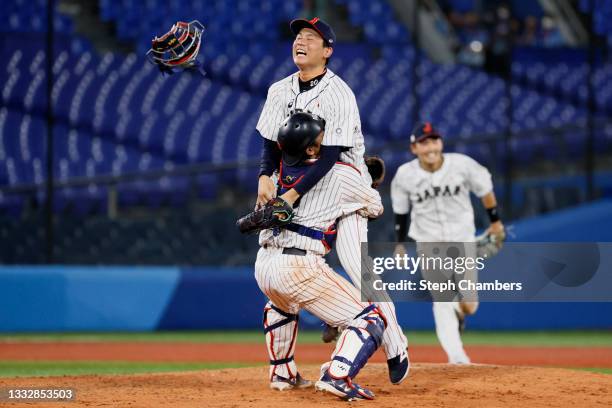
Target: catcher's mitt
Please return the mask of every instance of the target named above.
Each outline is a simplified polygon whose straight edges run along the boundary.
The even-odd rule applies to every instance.
[[[371,156],[365,158],[365,162],[372,179],[372,187],[377,188],[383,182],[385,175],[385,164],[383,159],[377,156]]]
[[[477,256],[484,258],[490,258],[496,255],[501,249],[505,240],[505,234],[500,236],[492,234],[489,232],[484,232],[484,233],[476,237],[477,251]]]
[[[292,221],[294,214],[292,207],[286,201],[279,197],[276,197],[271,200],[260,209],[252,212],[239,219],[236,224],[242,233],[254,233],[262,230],[285,226]]]
[[[160,37],[155,37],[152,41],[152,47],[146,54],[150,62],[158,67],[162,73],[172,74],[175,69],[179,69],[198,68],[203,75],[201,64],[197,59],[204,31],[204,27],[199,21],[195,20],[188,23],[180,21],[174,24],[169,31]]]

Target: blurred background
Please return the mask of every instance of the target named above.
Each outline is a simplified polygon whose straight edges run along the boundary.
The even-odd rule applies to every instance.
[[[488,1],[484,0],[141,0],[3,0],[0,10],[0,262],[0,331],[201,329],[258,327],[264,300],[251,276],[258,239],[240,235],[233,223],[254,206],[261,139],[254,129],[270,84],[296,71],[291,58],[289,20],[318,16],[331,23],[339,39],[329,66],[347,82],[357,97],[368,154],[380,154],[387,162],[388,177],[380,192],[389,209],[389,183],[398,166],[410,159],[408,137],[415,122],[429,120],[444,134],[446,150],[467,153],[491,170],[504,221],[513,227],[511,239],[522,241],[608,241],[612,236],[612,3],[601,0]],[[542,305],[496,304],[481,308],[473,328],[612,328],[610,305]],[[202,49],[206,76],[194,71],[164,76],[144,58],[154,36],[163,34],[176,22],[196,19],[206,26]],[[400,305],[400,321],[409,328],[433,328],[430,305]],[[370,225],[370,241],[393,241],[392,210]],[[475,204],[478,227],[486,227],[486,214]],[[328,261],[340,270],[333,254]],[[206,312],[213,307],[225,314]]]

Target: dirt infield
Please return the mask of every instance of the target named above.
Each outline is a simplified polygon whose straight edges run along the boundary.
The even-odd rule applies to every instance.
[[[388,383],[385,364],[369,364],[358,377],[359,383],[373,390],[377,396],[377,402],[362,402],[358,404],[380,407],[447,407],[460,408],[512,406],[547,407],[612,407],[612,376],[594,373],[552,368],[537,368],[510,366],[450,366],[443,364],[417,364],[413,366],[410,376],[403,384],[394,387]],[[0,387],[70,387],[76,389],[76,401],[68,403],[33,403],[28,406],[79,407],[107,406],[114,407],[249,407],[253,408],[274,407],[334,407],[347,406],[335,397],[325,394],[315,393],[313,389],[279,392],[267,389],[267,367],[177,373],[112,376],[94,376],[0,379]],[[316,378],[319,366],[302,366],[302,372],[309,378]],[[27,406],[23,404],[10,404],[9,406]]]
[[[97,360],[171,362],[227,362],[266,363],[268,358],[264,345],[251,344],[170,343],[132,342],[128,343],[116,342],[60,342],[56,343],[12,342],[1,342],[0,347],[0,360]],[[485,364],[572,367],[612,367],[612,347],[533,347],[467,346],[467,351],[474,362]],[[328,359],[334,346],[322,344],[298,344],[296,351],[296,360],[301,363],[319,363]],[[446,363],[446,358],[440,346],[417,345],[410,347],[411,360],[415,362],[438,363]],[[373,362],[384,362],[384,354],[380,350],[374,357]]]

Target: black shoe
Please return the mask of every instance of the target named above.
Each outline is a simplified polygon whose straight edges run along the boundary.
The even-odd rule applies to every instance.
[[[389,376],[391,383],[395,385],[399,384],[408,376],[409,370],[409,362],[408,355],[407,351],[403,351],[401,354],[391,359],[387,360],[387,363],[389,372]]]
[[[324,330],[321,337],[323,342],[325,343],[329,343],[333,342],[337,340],[340,334],[340,332],[337,327],[333,327],[329,325],[325,324]]]

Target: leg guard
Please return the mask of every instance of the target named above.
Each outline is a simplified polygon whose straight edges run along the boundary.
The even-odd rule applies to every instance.
[[[376,305],[372,304],[363,310],[342,333],[337,343],[328,371],[332,378],[354,378],[381,344],[386,324],[384,318],[378,309]]]
[[[276,375],[280,376],[286,379],[294,379],[297,375],[297,367],[294,360],[294,353],[298,327],[298,315],[291,314],[283,311],[269,301],[264,308],[263,321],[267,347],[270,360],[270,381]]]

